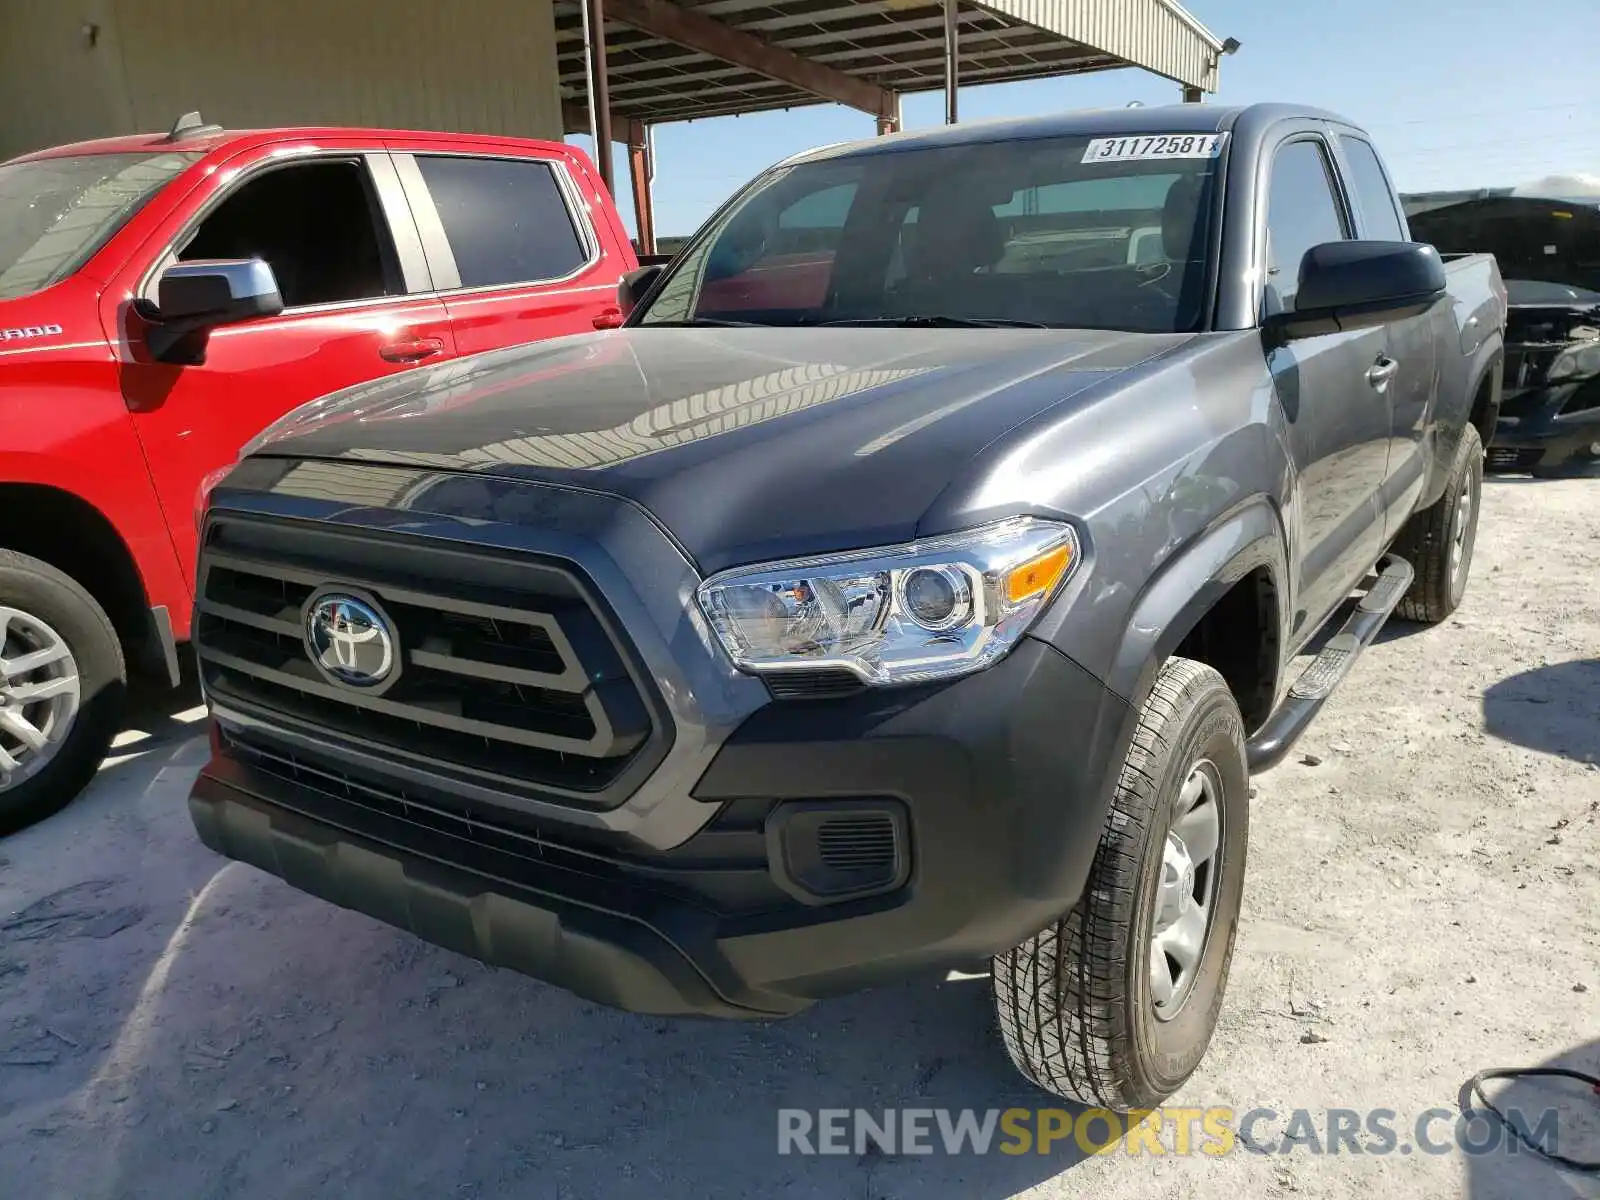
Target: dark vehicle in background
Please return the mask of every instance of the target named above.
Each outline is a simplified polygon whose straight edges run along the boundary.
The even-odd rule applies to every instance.
[[[622,286],[625,328],[486,355],[333,396],[274,425],[212,493],[202,529],[195,636],[213,727],[213,753],[189,797],[198,834],[209,847],[444,945],[638,1012],[763,1018],[923,971],[991,962],[998,1023],[1019,1070],[1059,1095],[1124,1110],[1155,1105],[1194,1072],[1216,1027],[1240,912],[1249,817],[1248,774],[1280,760],[1391,614],[1436,623],[1460,604],[1472,562],[1485,433],[1498,398],[1504,299],[1492,257],[1451,261],[1406,238],[1398,202],[1368,136],[1336,116],[1302,108],[1181,105],[961,126],[816,151],[778,165],[742,190],[669,265],[632,272]],[[1339,624],[1302,675],[1293,664],[1327,625]]]
[[[1495,255],[1509,295],[1502,407],[1487,458],[1488,469],[1554,476],[1566,473],[1575,464],[1600,460],[1600,201],[1511,195],[1481,195],[1411,215],[1412,235],[1435,246],[1441,253],[1486,252]]]

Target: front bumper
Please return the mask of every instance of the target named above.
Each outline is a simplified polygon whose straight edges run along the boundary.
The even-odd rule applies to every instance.
[[[405,790],[405,779],[353,778],[296,767],[292,757],[251,758],[221,736],[189,799],[200,839],[215,851],[276,874],[304,891],[401,927],[442,946],[549,981],[597,1002],[645,1013],[759,1018],[794,1013],[812,1001],[933,969],[966,964],[1011,947],[1074,904],[1090,869],[1131,724],[1126,704],[1081,667],[1044,642],[1026,638],[1008,658],[986,671],[946,685],[769,704],[750,715],[725,741],[691,793],[719,814],[687,842],[661,853],[550,825],[502,824],[446,795]],[[773,831],[787,808],[820,802],[902,805],[907,869],[889,891],[832,903],[797,898],[773,847]]]
[[[1586,403],[1593,389],[1591,381],[1532,389],[1504,400],[1485,464],[1492,470],[1527,470],[1534,467],[1548,468],[1591,457],[1600,439],[1600,402],[1592,407]]]

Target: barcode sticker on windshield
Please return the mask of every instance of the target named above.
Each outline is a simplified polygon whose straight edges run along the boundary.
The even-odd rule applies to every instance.
[[[1170,134],[1096,139],[1089,141],[1081,161],[1085,163],[1174,159],[1209,159],[1219,156],[1224,139],[1222,134]]]

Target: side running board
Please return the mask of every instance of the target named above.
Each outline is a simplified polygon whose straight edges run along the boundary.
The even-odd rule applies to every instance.
[[[1411,585],[1415,573],[1409,563],[1391,553],[1380,562],[1378,580],[1362,598],[1339,632],[1331,638],[1293,685],[1274,712],[1246,744],[1247,762],[1251,773],[1264,771],[1283,759],[1351,669],[1361,652],[1371,644]]]

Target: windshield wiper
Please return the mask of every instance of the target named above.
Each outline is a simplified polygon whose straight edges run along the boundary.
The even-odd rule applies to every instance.
[[[1032,321],[994,318],[970,318],[939,314],[919,314],[907,316],[840,319],[818,322],[818,326],[828,326],[958,328],[1022,328],[1045,329],[1051,326]]]

